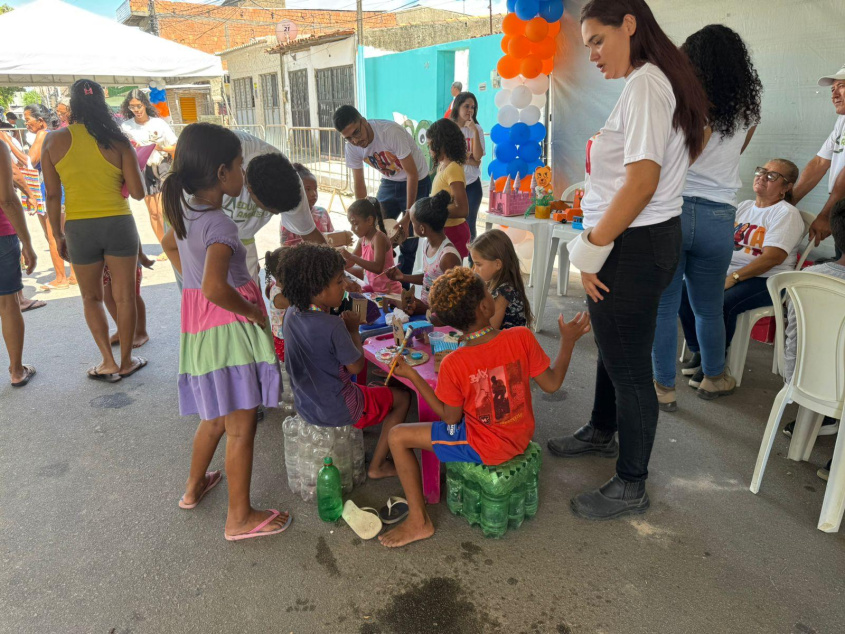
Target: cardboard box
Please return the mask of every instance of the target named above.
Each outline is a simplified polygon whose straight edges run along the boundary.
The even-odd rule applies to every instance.
[[[328,244],[333,247],[337,247],[352,246],[354,243],[354,237],[351,231],[345,231],[341,230],[325,234],[324,235]]]

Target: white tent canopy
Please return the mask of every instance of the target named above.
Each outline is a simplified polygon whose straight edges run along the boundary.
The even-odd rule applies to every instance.
[[[218,57],[151,35],[57,0],[37,0],[0,16],[0,86],[66,85],[84,77],[106,85],[143,85],[154,79],[172,83],[180,83],[223,76],[222,63]]]

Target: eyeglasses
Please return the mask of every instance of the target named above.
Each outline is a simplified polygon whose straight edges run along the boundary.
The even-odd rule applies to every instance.
[[[140,105],[129,105],[129,109],[133,111],[141,111],[145,110],[145,106],[142,104],[138,104]]]
[[[353,131],[347,136],[343,138],[348,141],[355,139],[359,139],[363,138],[363,120],[361,120]]]
[[[782,178],[786,184],[792,183],[785,176],[777,172],[773,171],[769,171],[762,167],[757,167],[754,173],[755,177],[764,178],[770,182],[775,182],[778,178]]]

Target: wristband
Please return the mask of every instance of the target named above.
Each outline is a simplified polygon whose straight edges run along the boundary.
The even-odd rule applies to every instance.
[[[583,273],[587,273],[594,274],[599,272],[603,266],[613,248],[614,242],[604,246],[599,246],[594,244],[589,241],[588,237],[593,228],[587,228],[579,237],[567,243],[567,249],[570,255],[569,259],[572,264]]]

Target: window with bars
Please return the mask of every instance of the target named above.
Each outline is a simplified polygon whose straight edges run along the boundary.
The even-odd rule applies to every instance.
[[[265,108],[278,108],[280,105],[278,83],[277,75],[273,73],[260,75],[260,83],[262,92],[263,104]]]
[[[252,77],[234,79],[233,84],[234,99],[236,108],[241,109],[254,108],[255,105],[252,87],[253,82]]]

